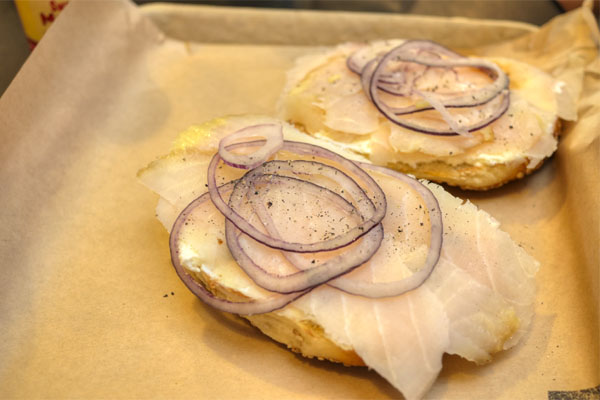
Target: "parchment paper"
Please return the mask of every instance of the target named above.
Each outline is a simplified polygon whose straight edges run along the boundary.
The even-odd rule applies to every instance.
[[[512,237],[541,262],[536,312],[530,332],[519,346],[496,356],[491,364],[481,367],[455,357],[445,357],[444,370],[427,397],[434,399],[492,398],[499,399],[548,398],[548,392],[581,390],[599,385],[598,289],[600,69],[597,26],[587,8],[560,16],[541,29],[523,24],[458,20],[367,14],[267,11],[205,7],[151,6],[142,10],[125,1],[71,2],[37,47],[0,101],[0,230],[0,398],[199,398],[203,399],[356,398],[383,399],[401,395],[372,371],[303,359],[270,340],[240,319],[210,310],[185,289],[170,266],[167,234],[153,215],[157,198],[134,179],[137,170],[165,151],[181,129],[221,115],[247,113],[272,114],[288,68],[297,56],[315,49],[311,46],[386,36],[431,38],[472,53],[505,55],[527,60],[568,81],[570,90],[581,95],[578,123],[567,125],[557,154],[532,176],[488,193],[453,191],[457,196],[468,198],[497,218]]]

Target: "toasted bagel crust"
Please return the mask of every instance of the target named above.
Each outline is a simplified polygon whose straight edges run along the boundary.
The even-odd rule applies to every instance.
[[[263,314],[249,315],[241,315],[263,333],[274,340],[287,346],[287,348],[308,358],[316,358],[320,360],[327,360],[349,366],[366,366],[363,361],[353,349],[343,348],[325,334],[323,327],[314,321],[311,317],[300,310],[295,308],[293,313],[282,313],[275,311]],[[216,296],[233,301],[239,301],[249,298],[238,291],[225,287],[205,273],[194,273],[194,278]]]
[[[423,162],[412,165],[400,161],[384,163],[380,163],[389,168],[435,182],[440,182],[466,190],[484,191],[500,187],[511,181],[521,179],[537,170],[542,166],[545,159],[533,168],[529,168],[530,159],[524,157],[519,161],[512,161],[503,163],[491,164],[477,163],[479,164],[465,163],[455,165],[445,162],[443,158],[431,161]],[[562,127],[561,120],[557,119],[554,125],[553,137],[559,138]],[[303,124],[290,120],[298,129],[310,132]],[[370,154],[361,154],[369,159]],[[328,136],[335,136],[331,132]]]
[[[511,181],[523,178],[540,168],[543,164],[541,161],[534,169],[528,168],[530,160],[526,158],[521,162],[514,162],[489,165],[482,164],[478,165],[465,163],[457,165],[450,165],[441,160],[420,163],[415,167],[405,163],[400,162],[390,163],[385,166],[408,174],[417,175],[422,178],[437,182],[443,182],[451,186],[456,186],[466,190],[487,190],[499,187]],[[561,130],[561,124],[559,119],[555,122],[554,137],[558,137]]]

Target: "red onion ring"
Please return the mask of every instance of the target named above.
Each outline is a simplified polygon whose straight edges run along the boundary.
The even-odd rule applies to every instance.
[[[393,58],[397,61],[419,64],[428,67],[448,68],[459,67],[476,67],[493,73],[497,78],[493,84],[468,92],[460,97],[455,96],[444,101],[445,106],[463,107],[484,104],[500,92],[508,87],[508,77],[497,65],[486,60],[466,58],[434,42],[425,40],[410,40],[390,50],[383,55],[374,58],[381,64],[389,61]],[[405,70],[400,75],[382,73],[379,77],[378,84],[384,83],[400,85],[404,83]],[[388,85],[387,92],[393,94],[404,94],[404,92],[396,92]],[[442,55],[448,58],[442,59]],[[364,73],[362,69],[359,73]]]
[[[433,194],[427,187],[417,180],[399,172],[365,163],[361,163],[362,167],[390,176],[407,184],[420,195],[428,211],[431,224],[429,250],[425,261],[420,269],[412,275],[399,281],[382,283],[362,282],[347,278],[343,276],[330,280],[334,273],[322,277],[320,283],[324,283],[350,294],[371,298],[380,298],[397,296],[417,288],[429,277],[440,258],[443,236],[442,216],[437,200]],[[293,276],[283,276],[269,273],[253,262],[248,255],[244,253],[242,261],[234,257],[243,268],[259,286],[269,290],[284,293],[304,289],[310,285],[307,281],[305,285],[292,286],[289,282],[282,283]],[[258,203],[254,208],[272,237],[278,235],[275,225],[270,221],[271,217],[263,210],[258,209]],[[317,267],[307,268],[297,260],[294,253],[283,252],[285,258],[293,265],[304,272],[315,272]],[[325,264],[320,264],[318,268],[329,267],[329,264],[337,265],[339,271],[347,267],[338,264],[347,261],[348,256],[346,252],[346,259],[337,258],[329,261]],[[238,235],[232,234],[228,238],[228,243],[235,243],[235,249],[231,249],[232,253],[244,252],[237,240]],[[353,267],[348,266],[346,273],[370,259],[370,254],[366,259]],[[379,240],[378,249],[383,236],[374,239]],[[378,234],[383,235],[383,228]],[[234,229],[233,224],[229,226]]]
[[[457,127],[446,129],[434,129],[412,122],[409,120],[401,118],[403,115],[412,114],[428,110],[424,109],[416,110],[410,113],[399,115],[387,109],[385,105],[377,101],[377,96],[373,102],[378,109],[391,121],[402,127],[418,132],[432,135],[445,136],[456,136],[460,134],[466,135],[481,129],[491,124],[503,115],[510,105],[510,96],[508,90],[501,93],[501,99],[498,104],[489,115],[473,124],[461,127]],[[448,118],[446,118],[447,125],[454,125],[452,122],[448,122]]]
[[[179,277],[189,290],[201,300],[213,307],[222,311],[244,315],[250,315],[270,312],[283,307],[311,290],[308,290],[284,295],[280,294],[276,294],[266,299],[258,300],[251,300],[244,302],[235,302],[218,297],[213,294],[187,272],[186,268],[182,266],[179,255],[179,249],[180,233],[193,210],[210,200],[209,192],[208,191],[190,203],[180,214],[177,218],[171,231],[169,241],[171,260],[176,272]],[[219,191],[227,192],[232,190],[234,182],[230,182],[218,188]]]
[[[504,114],[508,108],[510,100],[508,93],[509,80],[506,74],[495,64],[485,60],[466,58],[434,42],[422,40],[410,40],[388,51],[382,56],[364,48],[357,51],[347,58],[348,68],[360,75],[364,92],[382,114],[391,121],[407,129],[428,134],[446,136],[467,135],[488,125]],[[491,84],[472,90],[459,93],[437,93],[418,90],[414,87],[420,76],[415,76],[415,70],[409,72],[405,65],[420,65],[426,69],[433,68],[452,69],[458,67],[474,67],[487,71],[495,79]],[[491,104],[492,110],[479,120],[467,125],[458,124],[457,119],[448,112],[447,108],[466,108],[487,105],[500,95],[504,96],[502,101]],[[422,112],[435,109],[448,125],[449,129],[434,128],[399,116]],[[414,106],[394,107],[384,102],[379,95],[379,90],[395,96],[408,96],[414,93],[426,100],[429,106]],[[389,71],[388,64],[404,66],[402,71]],[[367,60],[369,53],[373,57]]]
[[[392,60],[419,64],[428,67],[453,68],[458,67],[474,67],[486,70],[497,76],[493,83],[475,90],[469,91],[464,95],[443,100],[443,104],[447,106],[464,107],[484,104],[488,102],[508,87],[509,83],[508,77],[497,65],[486,60],[465,58],[448,60],[425,60],[415,57],[405,56],[401,47],[392,50],[382,58],[374,72],[372,80],[376,82],[380,79],[386,64]],[[435,92],[431,95],[437,95]],[[383,76],[389,76],[389,74]]]
[[[361,74],[366,64],[372,59],[377,58],[388,52],[392,45],[389,41],[382,41],[369,44],[365,44],[351,54],[346,60],[346,64],[349,69],[357,74]],[[435,58],[440,58],[441,55],[451,58],[459,58],[463,56],[435,42],[428,40],[407,40],[402,43],[407,52],[410,51],[417,55],[429,55]]]
[[[221,157],[218,153],[214,155],[209,165],[207,182],[210,195],[214,204],[225,217],[230,220],[242,231],[248,234],[256,240],[272,248],[297,252],[312,252],[332,250],[346,245],[357,239],[381,222],[385,215],[386,207],[385,195],[377,183],[363,170],[355,163],[335,153],[321,147],[305,143],[285,141],[281,149],[302,155],[306,155],[324,158],[335,162],[354,175],[360,178],[374,195],[372,200],[375,205],[375,212],[371,217],[348,232],[324,241],[309,243],[296,243],[279,240],[261,232],[227,204],[223,199],[217,189],[216,180],[216,169]],[[246,179],[253,179],[253,176],[262,174],[264,164],[250,171]],[[313,173],[319,174],[327,171],[323,170],[319,171],[320,166],[316,165]],[[257,141],[242,144],[248,146],[255,146],[262,141]],[[336,178],[342,178],[346,174],[341,174]]]
[[[238,240],[242,233],[230,221],[226,220],[226,232],[227,242],[231,253],[243,270],[260,286],[268,290],[283,293],[288,293],[305,289],[328,281],[361,265],[373,256],[378,249],[383,238],[383,230],[381,223],[360,238],[360,242],[352,248],[337,256],[315,266],[306,268],[300,267],[298,262],[286,252],[282,254],[300,271],[287,275],[279,275],[266,270],[257,264],[244,250]],[[260,179],[268,180],[272,185],[291,184],[301,185],[303,191],[319,193],[323,199],[330,199],[331,203],[347,212],[357,212],[356,208],[337,193],[314,183],[284,176],[272,175],[264,175]],[[268,232],[272,237],[282,240],[273,220],[260,201],[250,201],[252,207]],[[359,204],[370,204],[370,210],[375,209],[365,193],[363,200],[358,200]],[[237,204],[230,204],[231,208],[238,209],[240,199]],[[252,186],[248,191],[254,193]]]
[[[368,283],[346,278],[343,276],[330,280],[323,277],[322,282],[350,294],[371,298],[380,298],[397,296],[417,288],[429,277],[440,258],[443,239],[443,226],[440,208],[436,198],[428,188],[416,179],[396,171],[387,168],[361,162],[360,166],[395,178],[411,187],[422,199],[428,212],[431,226],[429,249],[422,267],[411,276],[394,282],[376,283]],[[287,293],[295,288],[291,286],[285,288],[279,279],[289,278],[269,273],[253,262],[246,254],[247,259],[237,263],[253,263],[246,268],[254,270],[250,272],[244,268],[256,283],[266,289],[283,293]],[[271,217],[263,210],[257,209],[258,203],[255,208],[259,217],[271,235],[277,236],[278,232],[274,224],[270,221]],[[304,272],[311,271],[295,258],[295,254],[284,252],[285,258],[293,265]],[[242,251],[233,233],[229,241],[235,242],[236,248],[232,253]],[[327,262],[333,264],[344,261],[335,259]],[[357,267],[349,267],[348,272]],[[301,290],[306,287],[296,286]],[[379,242],[383,238],[376,238]],[[364,262],[372,257],[369,256]],[[319,267],[325,266],[322,263]]]
[[[283,144],[283,137],[282,126],[278,124],[261,124],[247,127],[225,137],[219,143],[219,155],[224,162],[233,167],[244,169],[251,169],[260,165],[281,148]],[[231,153],[228,148],[234,141],[244,139],[246,143],[250,137],[266,137],[264,145],[249,155]]]
[[[440,258],[443,241],[443,227],[442,216],[438,201],[433,194],[427,187],[417,180],[397,171],[386,168],[365,163],[361,163],[362,167],[368,169],[390,176],[407,184],[420,195],[429,213],[430,225],[430,238],[429,249],[423,266],[416,272],[410,276],[399,281],[391,282],[366,283],[350,279],[342,276],[332,281],[328,282],[329,285],[351,294],[359,295],[371,298],[379,298],[397,296],[417,288],[431,275]]]
[[[361,81],[361,85],[365,94],[366,94],[370,101],[373,101],[371,97],[370,90],[371,80],[374,71],[379,61],[378,59],[373,59],[367,63],[364,67],[360,76]],[[385,89],[387,81],[386,83],[381,84]]]
[[[383,238],[383,226],[379,224],[360,239],[358,246],[351,252],[346,252],[317,266],[310,268],[300,268],[299,264],[288,259],[300,271],[286,275],[281,275],[272,273],[255,263],[253,259],[245,252],[239,241],[242,232],[237,229],[230,221],[226,219],[226,227],[227,243],[232,254],[240,266],[256,284],[267,290],[284,294],[292,293],[309,289],[327,282],[353,270],[366,262],[377,252]]]
[[[395,296],[418,287],[428,277],[439,260],[443,230],[439,206],[433,194],[421,183],[398,172],[362,163],[356,163],[328,150],[309,144],[285,141],[282,146],[283,150],[309,157],[313,160],[268,161],[247,172],[241,178],[221,186],[216,187],[216,168],[221,159],[219,153],[215,154],[209,166],[208,181],[209,190],[189,204],[178,216],[172,228],[169,242],[172,262],[178,275],[189,289],[204,302],[222,311],[246,315],[269,312],[282,307],[321,284],[327,283],[349,293],[374,298]],[[410,185],[422,198],[428,210],[431,224],[429,252],[422,268],[409,277],[395,282],[381,283],[367,283],[346,279],[343,275],[368,261],[378,250],[383,237],[383,228],[381,221],[385,215],[387,205],[383,191],[365,169],[388,175]],[[226,241],[232,255],[239,265],[256,284],[273,293],[269,298],[236,302],[220,298],[194,279],[183,266],[179,257],[181,232],[195,209],[209,204],[221,212],[225,218]],[[310,243],[291,243],[283,240],[272,217],[264,206],[264,190],[272,190],[273,186],[291,187],[314,196],[357,221],[355,226],[331,239]],[[238,240],[242,235],[250,237],[248,243],[254,246],[264,246],[281,251],[298,271],[284,275],[270,271],[263,265],[257,265]],[[300,253],[329,251],[343,248],[311,268],[307,263],[297,262]],[[252,142],[223,145],[230,151],[265,146],[266,139]],[[244,207],[255,213],[267,235],[257,228],[241,215]],[[344,168],[345,172],[331,165],[315,161],[318,156]],[[350,174],[367,186],[364,190]],[[222,196],[230,192],[227,204]],[[305,179],[318,178],[319,184]],[[252,228],[245,231],[244,223]]]

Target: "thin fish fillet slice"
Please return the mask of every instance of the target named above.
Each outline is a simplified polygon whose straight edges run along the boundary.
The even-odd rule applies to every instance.
[[[499,229],[498,221],[468,201],[461,205],[461,200],[441,190],[435,192],[443,209],[454,210],[444,215],[445,233],[441,260],[450,262],[468,274],[474,281],[488,288],[512,307],[518,320],[518,329],[503,345],[504,350],[512,346],[526,333],[532,315],[536,289],[535,276],[540,264],[526,253],[524,249],[514,242],[507,233]]]
[[[328,287],[321,287],[296,302],[295,306],[308,313],[320,324],[330,336],[340,343],[349,343],[368,366],[376,371],[402,392],[407,399],[414,399],[422,397],[433,383],[442,367],[442,356],[448,344],[448,323],[441,303],[428,291],[416,291],[409,295],[376,300],[349,295]]]
[[[374,300],[347,294],[328,287],[321,287],[293,303],[293,307],[301,309],[323,327],[328,336],[340,344],[351,346],[367,365],[384,377],[408,399],[421,398],[430,388],[440,371],[443,353],[451,353],[479,363],[490,361],[492,354],[515,344],[526,330],[530,322],[535,294],[534,274],[538,266],[536,261],[530,257],[504,232],[499,230],[497,222],[468,202],[464,203],[448,194],[439,186],[430,183],[444,213],[445,233],[441,260],[431,276],[421,287],[398,297]]]

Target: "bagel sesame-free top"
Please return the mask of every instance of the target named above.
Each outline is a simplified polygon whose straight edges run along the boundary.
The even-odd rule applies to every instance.
[[[467,189],[486,190],[524,176],[540,167],[545,159],[551,156],[557,148],[561,119],[575,120],[572,103],[562,84],[543,71],[522,62],[505,58],[478,58],[464,57],[432,42],[422,41],[387,40],[365,44],[347,43],[326,51],[299,58],[288,74],[288,80],[279,104],[280,117],[317,137],[333,141],[375,163],[413,174],[418,177]]]

